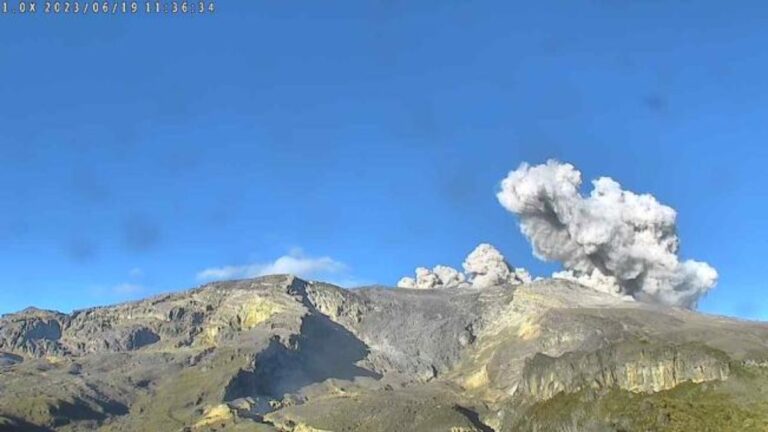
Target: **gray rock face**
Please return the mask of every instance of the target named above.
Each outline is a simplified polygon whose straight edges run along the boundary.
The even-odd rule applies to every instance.
[[[328,285],[315,283],[309,286],[310,300],[317,305],[318,310],[347,328],[370,348],[371,354],[365,362],[369,367],[383,373],[394,373],[421,380],[428,380],[451,369],[459,360],[464,349],[476,339],[476,327],[482,326],[482,305],[478,300],[480,292],[471,290],[426,290],[375,288],[349,292]]]
[[[550,357],[539,352],[526,362],[520,388],[521,392],[539,400],[549,399],[562,392],[574,393],[586,388],[600,389],[609,388],[617,388],[635,392],[651,393],[671,389],[684,382],[700,383],[709,381],[726,380],[730,373],[729,358],[718,351],[699,344],[669,345],[660,342],[655,344],[646,342],[624,342],[590,352],[570,352],[558,357]]]
[[[39,356],[49,353],[65,353],[64,349],[59,343],[62,333],[62,325],[67,322],[67,316],[59,313],[32,308],[28,308],[21,312],[3,317],[3,324],[0,328],[0,349]]]
[[[321,282],[306,282],[290,276],[270,276],[251,280],[212,283],[196,289],[113,306],[89,309],[68,314],[32,309],[0,317],[0,423],[64,431],[206,430],[361,431],[409,430],[430,431],[550,430],[581,421],[583,415],[550,408],[570,395],[598,392],[583,405],[608,397],[655,398],[688,386],[720,392],[717,400],[731,413],[753,413],[752,404],[766,404],[768,369],[768,325],[706,316],[682,310],[655,307],[600,293],[571,282],[553,280],[475,290],[461,289],[420,290],[373,287],[349,291]],[[610,420],[602,407],[589,419],[599,425],[639,422],[626,416]],[[763,419],[756,415],[745,419],[758,427]],[[542,418],[542,412],[572,417]]]

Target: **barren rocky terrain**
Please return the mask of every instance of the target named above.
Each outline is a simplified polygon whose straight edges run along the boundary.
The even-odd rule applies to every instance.
[[[328,284],[282,275],[237,281],[213,283],[191,290],[108,307],[100,307],[66,314],[32,308],[0,318],[0,430],[19,431],[452,431],[768,431],[768,324],[698,314],[688,310],[651,305],[603,293],[563,280],[544,280],[518,285],[503,285],[482,289],[396,289],[373,286],[349,291]]]

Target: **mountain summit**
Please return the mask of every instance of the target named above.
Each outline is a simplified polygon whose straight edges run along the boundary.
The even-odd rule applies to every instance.
[[[19,431],[448,431],[768,431],[768,326],[637,301],[600,292],[568,280],[554,279],[477,288],[418,289],[375,287],[346,290],[322,282],[308,282],[286,274],[246,280],[211,283],[195,289],[107,307],[92,308],[67,314],[30,308],[0,317],[0,430]]]

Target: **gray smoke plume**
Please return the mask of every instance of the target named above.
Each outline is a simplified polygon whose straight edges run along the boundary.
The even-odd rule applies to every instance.
[[[486,243],[479,245],[468,255],[463,264],[468,279],[471,283],[473,288],[481,289],[507,283],[515,285],[518,284],[531,282],[531,278],[526,270],[519,268],[514,268],[508,264],[503,255],[493,246]]]
[[[397,285],[399,288],[424,289],[467,288],[481,289],[503,284],[516,284],[527,283],[531,281],[531,277],[525,269],[514,268],[507,263],[503,255],[492,245],[484,243],[479,245],[468,255],[463,264],[465,274],[451,267],[439,265],[430,270],[421,266],[415,270],[416,278],[407,277],[401,278]]]
[[[678,256],[679,241],[676,231],[676,212],[671,208],[661,204],[651,195],[622,190],[620,184],[606,176],[593,181],[593,189],[588,197],[582,196],[579,190],[582,182],[581,173],[572,165],[550,160],[545,164],[533,166],[523,163],[503,180],[497,198],[506,209],[519,217],[521,230],[531,243],[535,254],[539,259],[560,261],[566,270],[553,276],[576,280],[599,290],[632,296],[640,300],[690,308],[695,306],[699,298],[715,285],[718,277],[715,269],[705,263],[691,260],[681,261]]]

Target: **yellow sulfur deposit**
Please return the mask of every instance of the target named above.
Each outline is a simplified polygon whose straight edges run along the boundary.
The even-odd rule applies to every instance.
[[[272,301],[257,297],[241,306],[238,315],[241,324],[241,329],[248,330],[267,320],[274,315],[282,311],[282,306]]]
[[[331,432],[329,431],[315,428],[307,425],[303,423],[299,423],[293,430],[293,432]]]
[[[471,374],[465,379],[464,383],[464,387],[468,389],[475,389],[483,387],[489,384],[489,380],[485,365],[483,367],[476,372]]]
[[[230,408],[225,404],[220,404],[209,409],[201,420],[194,424],[193,428],[202,428],[216,424],[228,423],[234,420],[234,414]]]

